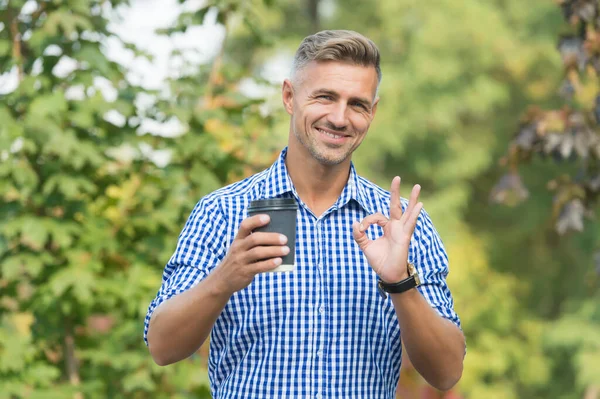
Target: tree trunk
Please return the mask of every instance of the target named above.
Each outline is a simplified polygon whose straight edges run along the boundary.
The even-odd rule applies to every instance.
[[[67,319],[65,329],[66,327],[65,342],[65,358],[67,375],[70,383],[74,386],[80,386],[79,363],[76,357],[75,353],[74,330],[73,326],[71,321]],[[73,399],[83,399],[83,396],[81,392],[76,392]]]
[[[318,8],[319,0],[308,0],[308,12],[311,23],[312,34],[317,32],[320,31],[320,23],[319,19]]]

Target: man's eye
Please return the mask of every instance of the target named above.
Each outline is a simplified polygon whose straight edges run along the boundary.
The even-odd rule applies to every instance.
[[[328,95],[320,95],[316,98],[328,100],[332,100],[332,97]]]
[[[363,103],[357,102],[352,104],[354,105],[353,106],[361,108],[365,110],[367,110],[367,108]]]

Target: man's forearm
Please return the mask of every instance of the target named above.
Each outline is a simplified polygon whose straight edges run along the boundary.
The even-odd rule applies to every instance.
[[[440,316],[427,302],[416,288],[400,294],[391,294],[391,296],[400,325],[402,340],[412,363],[420,374],[434,387],[441,390],[447,390],[453,387],[458,381],[462,374],[465,351],[465,344],[464,335],[456,325]]]
[[[201,346],[209,335],[214,324],[232,294],[220,287],[213,272],[198,284],[189,290],[173,297],[159,305],[155,310],[150,321],[147,338],[150,352],[155,362],[159,365],[168,365],[189,357]]]

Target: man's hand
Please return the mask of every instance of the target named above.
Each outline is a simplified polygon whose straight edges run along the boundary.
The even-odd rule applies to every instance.
[[[369,215],[361,221],[353,223],[353,237],[367,258],[370,265],[383,281],[390,283],[396,283],[408,277],[407,266],[409,244],[415,228],[418,217],[423,205],[418,199],[420,188],[419,184],[413,187],[406,212],[403,213],[400,198],[400,177],[396,176],[391,182],[390,219],[379,213]],[[383,227],[384,235],[374,241],[370,240],[366,234],[366,230],[373,224]]]
[[[220,283],[220,287],[226,292],[231,294],[244,288],[251,283],[256,274],[272,270],[282,263],[282,257],[288,254],[290,250],[287,245],[287,236],[278,233],[252,232],[257,228],[268,224],[270,220],[269,215],[255,215],[242,221],[237,235],[232,243],[226,256],[213,273]]]

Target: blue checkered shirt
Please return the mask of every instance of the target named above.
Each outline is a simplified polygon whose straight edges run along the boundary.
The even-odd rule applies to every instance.
[[[197,284],[220,264],[233,240],[252,200],[268,198],[295,198],[299,205],[294,272],[264,273],[256,276],[249,286],[233,295],[218,318],[211,333],[208,366],[213,398],[346,398],[369,399],[394,398],[400,371],[402,350],[400,328],[391,299],[382,299],[376,288],[377,278],[352,236],[352,223],[376,212],[389,216],[389,192],[357,175],[352,164],[348,182],[336,203],[319,218],[300,200],[284,165],[287,147],[269,169],[216,191],[202,198],[194,208],[179,238],[176,250],[164,269],[162,286],[150,305],[145,321],[144,337],[145,341],[151,315],[159,304]],[[415,264],[422,281],[419,291],[439,314],[460,326],[459,318],[453,309],[453,300],[445,280],[448,270],[448,259],[441,240],[426,212],[422,210],[409,249],[409,261]],[[373,226],[366,233],[374,240],[383,234],[381,227]],[[404,209],[408,201],[402,199]]]

